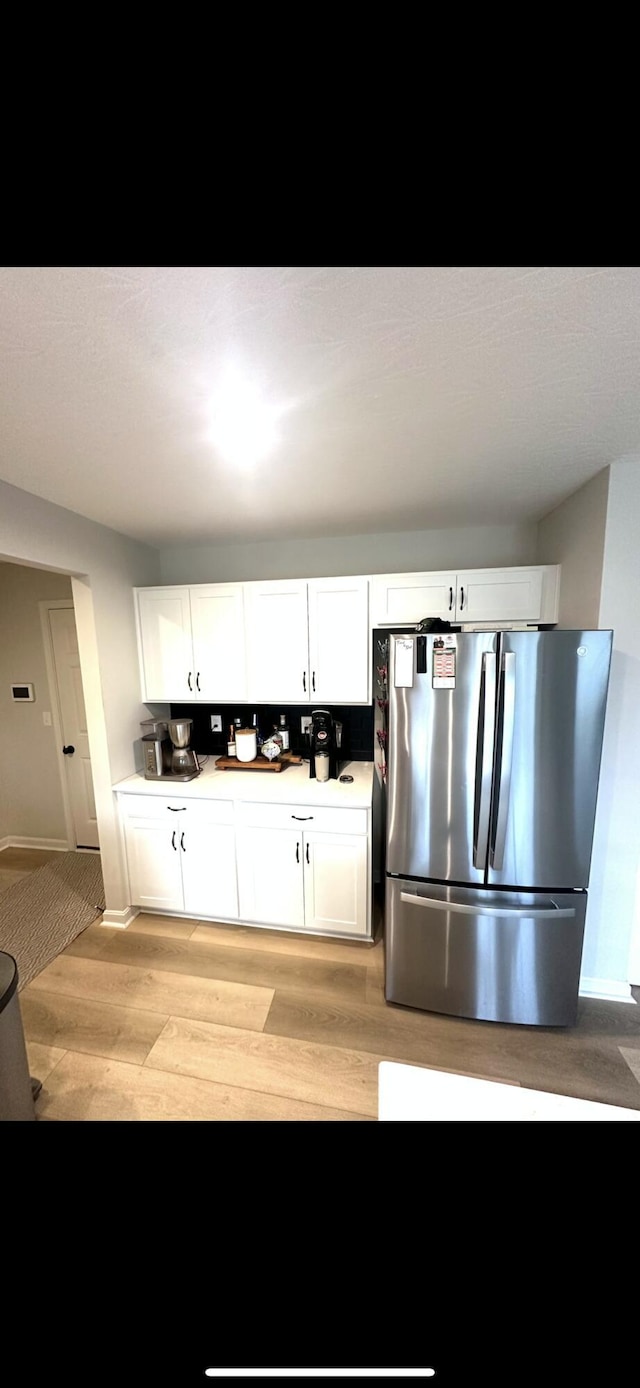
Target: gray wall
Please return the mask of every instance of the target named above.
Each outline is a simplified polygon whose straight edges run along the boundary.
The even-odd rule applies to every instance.
[[[257,542],[252,544],[183,546],[161,549],[161,581],[168,584],[337,576],[343,575],[519,565],[536,562],[536,525],[532,524],[336,536],[324,538]]]
[[[632,982],[640,983],[637,971],[640,958],[637,885],[640,865],[640,547],[640,459],[629,458],[611,465],[599,621],[599,627],[613,629],[614,640],[590,888],[590,897],[582,973],[597,978],[628,981],[631,962]]]
[[[132,586],[157,584],[160,577],[158,552],[24,491],[0,481],[0,557],[79,576],[73,583],[76,620],[85,689],[90,744],[107,908],[120,911],[128,904],[122,851],[115,813],[112,784],[135,771],[134,745],[139,736],[139,721],[149,714],[141,699]]]
[[[540,521],[537,534],[537,561],[546,564],[561,564],[560,596],[558,625],[565,628],[598,628],[607,517],[607,505],[610,469],[606,468]]]
[[[71,599],[71,582],[68,577],[42,570],[0,563],[0,764],[2,768],[2,797],[0,801],[0,839],[7,835],[67,840],[59,770],[53,728],[44,726],[42,715],[51,705],[38,603],[46,599]],[[10,685],[18,682],[33,683],[36,701],[21,704],[11,699]]]

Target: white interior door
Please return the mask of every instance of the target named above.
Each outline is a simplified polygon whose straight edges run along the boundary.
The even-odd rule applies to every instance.
[[[70,608],[49,609],[49,619],[61,722],[66,779],[76,847],[99,848],[99,842],[84,697],[74,611]]]

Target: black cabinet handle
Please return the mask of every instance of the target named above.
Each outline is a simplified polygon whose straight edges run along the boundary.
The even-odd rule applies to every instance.
[[[180,847],[183,852],[186,851],[184,845],[184,832],[182,832],[181,837]]]
[[[309,863],[309,846],[307,842],[306,847],[306,861],[308,865]]]
[[[453,589],[454,588],[450,587],[450,594],[449,610],[450,612],[453,608]]]
[[[462,612],[462,610],[464,606],[464,589],[462,586],[461,591],[460,609]]]
[[[188,676],[188,685],[190,692],[193,692],[192,688],[191,679],[191,671],[189,671]]]
[[[305,693],[306,691],[306,672],[307,671],[303,672],[303,689]]]
[[[312,687],[314,693],[315,691],[315,671],[313,671],[312,674]]]
[[[64,755],[73,755],[75,752],[75,747],[72,745],[63,746],[62,750]]]
[[[298,863],[300,862],[299,851],[299,843],[297,840],[296,847],[296,862]]]
[[[174,830],[172,834],[172,847],[174,851],[178,851],[176,849],[175,837],[176,831]]]
[[[200,692],[199,677],[199,672],[197,672],[196,677],[196,686],[198,691]]]
[[[171,812],[185,812],[187,807],[173,807],[167,806],[167,809]]]
[[[291,817],[296,820],[301,821],[312,820],[315,816],[298,816],[292,813]]]

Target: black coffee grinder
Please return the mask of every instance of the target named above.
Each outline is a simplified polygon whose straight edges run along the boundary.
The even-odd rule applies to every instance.
[[[341,741],[342,725],[336,722],[328,710],[318,709],[312,711],[311,717],[312,721],[310,733],[310,777],[322,781],[337,779],[339,774],[338,753]]]

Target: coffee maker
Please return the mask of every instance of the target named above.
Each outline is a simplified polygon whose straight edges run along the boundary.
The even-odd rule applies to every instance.
[[[328,710],[317,709],[312,711],[310,737],[310,777],[322,781],[339,778],[339,753],[342,740],[342,724],[336,721]]]
[[[171,719],[166,721],[150,719],[141,724],[142,731],[143,763],[145,779],[159,779],[177,782],[190,781],[201,773],[196,753],[189,746],[193,719]]]
[[[143,771],[146,779],[160,779],[170,774],[172,745],[168,733],[167,721],[152,718],[141,722],[142,736],[141,740],[143,763]]]

